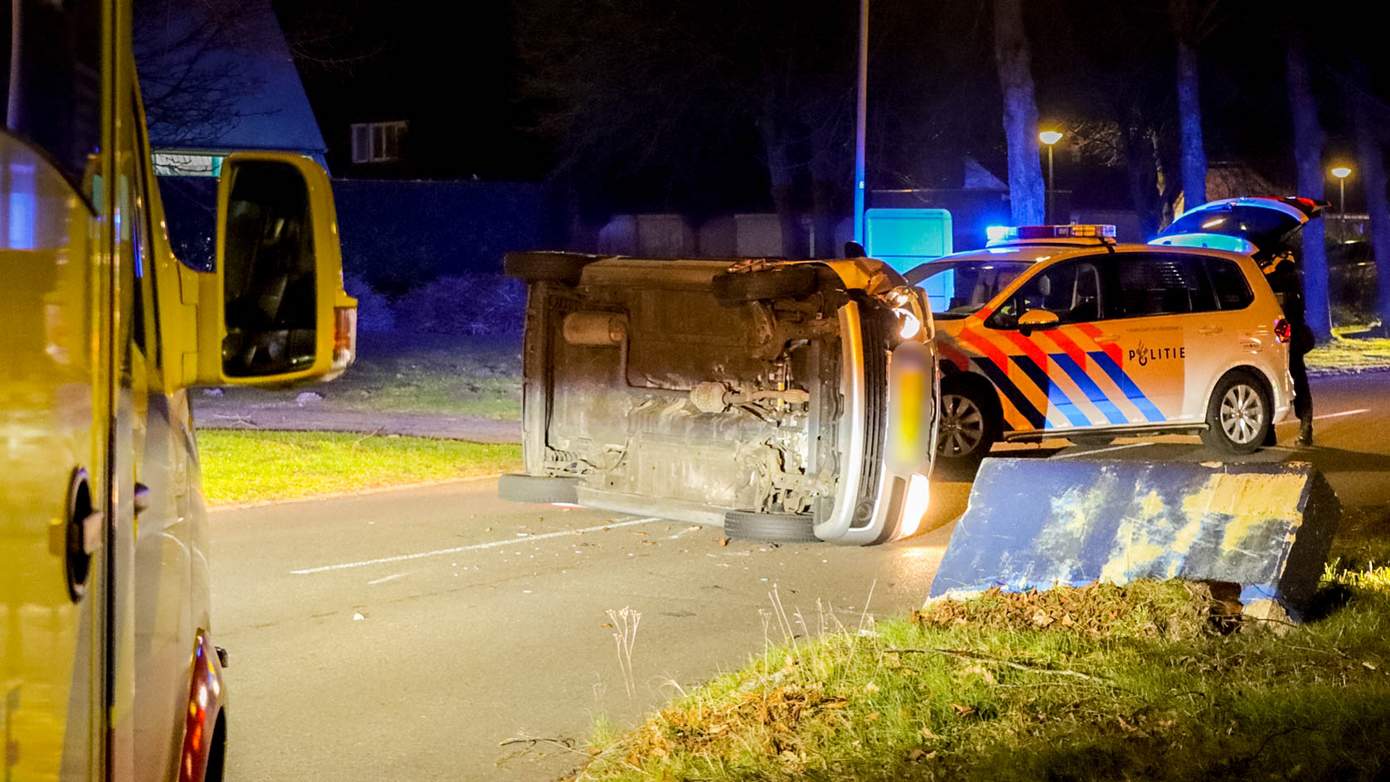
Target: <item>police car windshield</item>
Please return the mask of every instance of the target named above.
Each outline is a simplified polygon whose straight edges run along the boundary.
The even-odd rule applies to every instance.
[[[927,293],[933,315],[937,319],[956,319],[966,317],[978,311],[1014,280],[1032,266],[1032,262],[992,259],[977,259],[949,262],[928,263],[908,273],[907,280]]]

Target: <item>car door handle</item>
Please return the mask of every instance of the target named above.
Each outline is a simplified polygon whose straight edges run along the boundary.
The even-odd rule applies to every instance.
[[[1206,326],[1201,326],[1196,329],[1197,333],[1201,335],[1213,335],[1221,333],[1223,330],[1222,326],[1208,325]]]

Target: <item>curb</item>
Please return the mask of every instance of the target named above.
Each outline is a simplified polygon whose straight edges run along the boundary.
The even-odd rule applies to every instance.
[[[1390,365],[1376,365],[1366,367],[1330,368],[1308,369],[1309,378],[1334,377],[1349,377],[1390,373]]]

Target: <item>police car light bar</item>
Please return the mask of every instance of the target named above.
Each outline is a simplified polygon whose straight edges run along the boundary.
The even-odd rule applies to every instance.
[[[1113,240],[1117,237],[1115,225],[1095,224],[1068,224],[1066,225],[1041,225],[1008,227],[992,226],[987,229],[987,237],[990,242],[998,242],[1028,240],[1091,238],[1102,240]]]

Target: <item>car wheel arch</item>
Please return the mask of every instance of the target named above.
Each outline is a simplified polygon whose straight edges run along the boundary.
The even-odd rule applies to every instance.
[[[1008,426],[1003,418],[1003,408],[998,389],[986,378],[974,372],[960,371],[942,375],[939,392],[941,397],[953,393],[967,393],[986,407],[985,412],[992,416],[997,427],[1002,430]]]
[[[1218,386],[1232,374],[1239,373],[1251,375],[1259,382],[1271,406],[1270,414],[1272,418],[1279,401],[1275,394],[1276,384],[1265,370],[1255,365],[1249,364],[1239,364],[1227,368],[1218,374],[1208,386],[1202,400],[1202,415],[1204,415],[1213,394]]]

